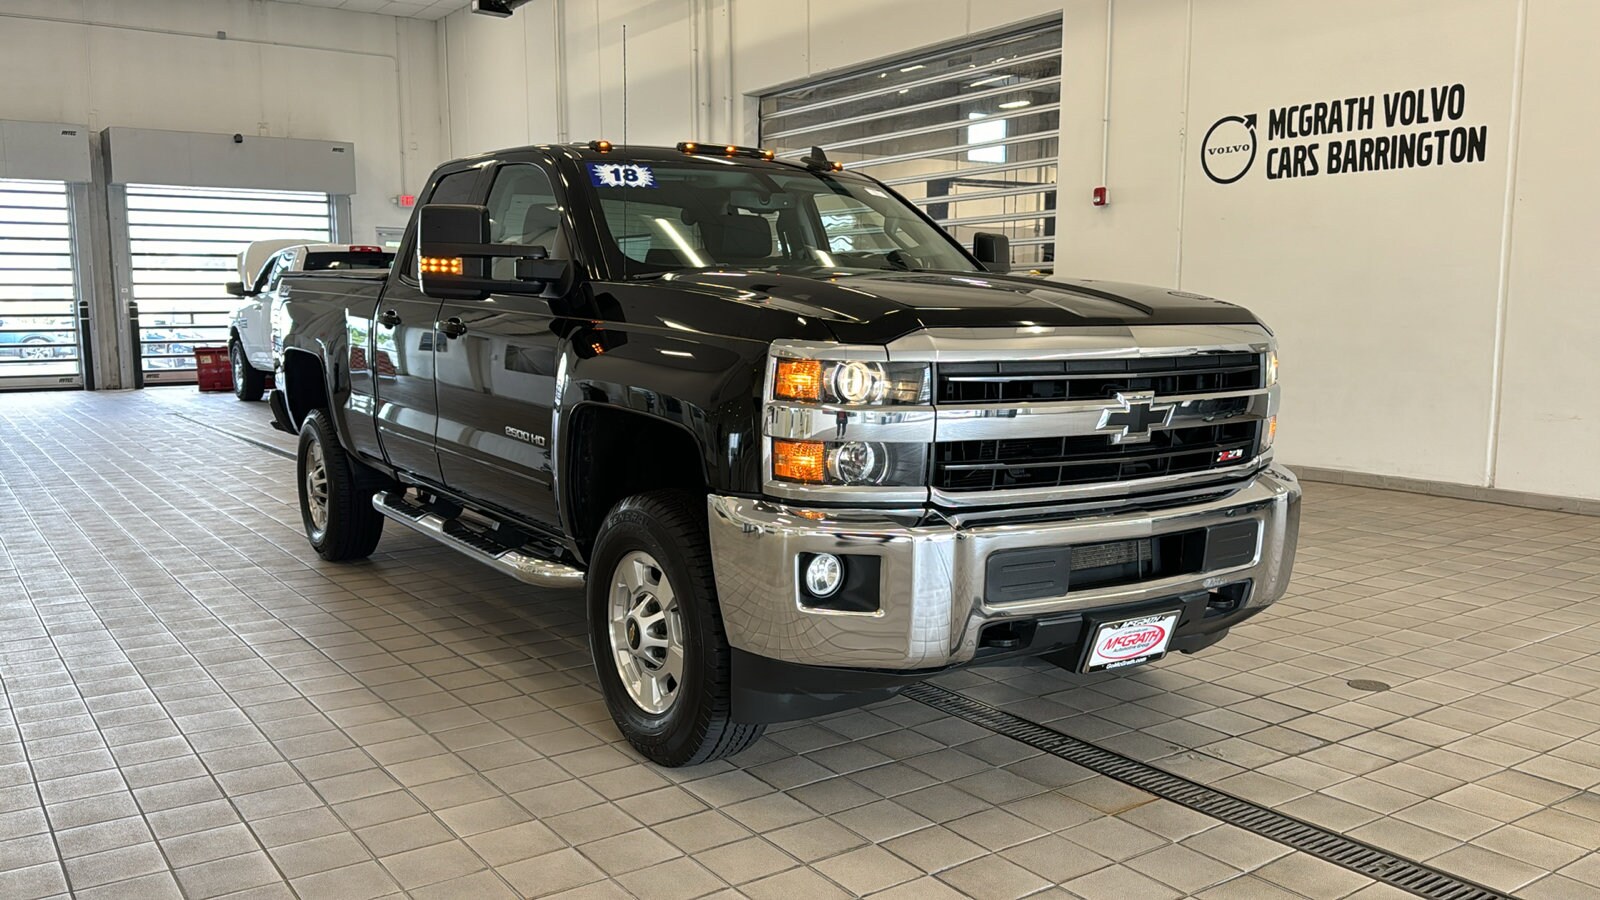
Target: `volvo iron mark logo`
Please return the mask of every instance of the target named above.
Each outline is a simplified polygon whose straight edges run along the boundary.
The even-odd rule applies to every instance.
[[[1241,179],[1251,169],[1257,153],[1257,115],[1253,113],[1245,116],[1227,116],[1216,121],[1205,134],[1201,148],[1201,160],[1204,173],[1217,184],[1231,184]]]

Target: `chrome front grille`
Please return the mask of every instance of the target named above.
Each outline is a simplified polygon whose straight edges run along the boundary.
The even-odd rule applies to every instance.
[[[1100,434],[1007,440],[946,441],[936,444],[932,477],[933,488],[946,491],[986,491],[1130,481],[1234,467],[1255,457],[1261,423],[1256,420],[1166,430],[1154,433],[1147,443],[1113,443],[1109,437]]]
[[[980,507],[1130,496],[1210,485],[1246,475],[1266,462],[1270,424],[1276,413],[1277,387],[1268,383],[1272,337],[1254,324],[1120,327],[930,330],[889,345],[889,359],[932,363],[934,436],[928,459],[929,498],[940,505]]]
[[[1077,359],[948,363],[937,366],[935,374],[935,402],[945,404],[977,404],[1011,402],[1041,402],[1114,398],[1119,392],[1150,391],[1164,397],[1235,391],[1259,387],[1263,380],[1264,354],[1248,352],[1204,352],[1183,356],[1106,359]]]

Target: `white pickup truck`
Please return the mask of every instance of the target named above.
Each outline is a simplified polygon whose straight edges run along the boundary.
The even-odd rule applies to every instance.
[[[234,312],[230,325],[229,347],[235,393],[240,400],[259,401],[270,384],[281,350],[274,335],[273,319],[284,277],[299,272],[338,270],[388,270],[395,255],[376,245],[326,244],[308,244],[296,239],[277,239],[253,242],[238,255],[239,281],[227,283],[226,291],[245,300]]]

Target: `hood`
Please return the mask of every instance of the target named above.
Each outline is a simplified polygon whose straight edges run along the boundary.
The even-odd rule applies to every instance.
[[[972,273],[881,272],[813,277],[757,271],[722,270],[675,273],[665,279],[675,284],[821,321],[842,343],[884,343],[923,328],[952,328],[1196,324],[1259,324],[1254,315],[1242,307],[1196,294],[1154,287],[1085,280],[1057,280]]]

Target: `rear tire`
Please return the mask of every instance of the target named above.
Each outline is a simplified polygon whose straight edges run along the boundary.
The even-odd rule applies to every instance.
[[[233,375],[234,391],[238,399],[244,401],[259,401],[266,389],[266,374],[254,368],[249,362],[240,342],[236,339],[230,342],[230,359]]]
[[[371,555],[381,537],[384,518],[372,505],[373,487],[362,487],[355,466],[341,446],[327,413],[320,409],[311,411],[302,424],[297,457],[297,476],[303,521],[310,544],[322,559],[335,562],[363,559]]]
[[[757,742],[765,727],[731,720],[731,655],[717,603],[703,498],[681,491],[653,491],[624,499],[608,514],[597,537],[586,586],[592,652],[605,701],[622,735],[642,754],[660,766],[675,767],[694,765],[736,754]],[[663,697],[662,684],[671,688],[671,698]]]

